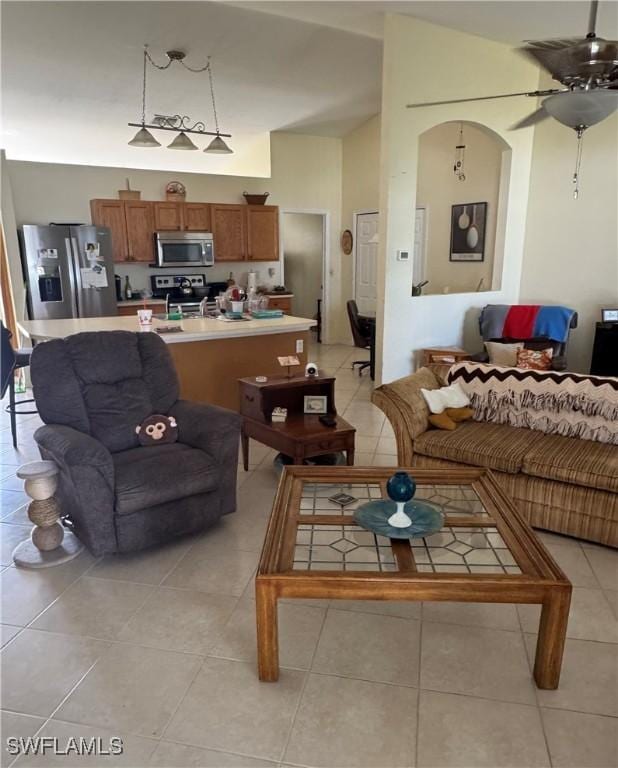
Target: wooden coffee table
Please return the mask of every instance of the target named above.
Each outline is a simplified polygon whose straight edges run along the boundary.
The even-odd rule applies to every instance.
[[[256,598],[259,678],[263,681],[277,681],[279,672],[278,655],[277,602],[279,598],[314,598],[363,600],[440,601],[542,604],[533,676],[539,688],[554,689],[558,687],[571,595],[571,584],[487,469],[408,469],[418,484],[416,497],[438,504],[446,515],[443,530],[424,539],[391,540],[362,529],[353,522],[353,508],[371,499],[386,498],[385,484],[395,469],[376,467],[341,467],[329,468],[294,466],[285,468],[277,492],[256,577]],[[328,498],[341,491],[359,500],[343,508]]]

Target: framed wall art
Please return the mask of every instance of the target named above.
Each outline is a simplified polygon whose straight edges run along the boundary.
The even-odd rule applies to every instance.
[[[487,202],[477,202],[452,206],[450,252],[449,258],[451,262],[484,262],[487,212]]]

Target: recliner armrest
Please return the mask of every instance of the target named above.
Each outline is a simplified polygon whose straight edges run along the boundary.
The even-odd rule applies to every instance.
[[[174,417],[178,426],[180,442],[202,450],[210,454],[219,464],[228,459],[229,452],[232,448],[235,456],[237,455],[241,421],[240,415],[230,410],[213,405],[182,400],[178,400],[171,408],[168,415]]]
[[[95,556],[117,551],[117,539],[114,521],[115,489],[115,474],[112,456],[108,449],[96,439],[71,427],[60,425],[46,425],[36,430],[34,436],[43,458],[55,461],[60,470],[57,496],[60,503],[61,513],[72,521],[75,533]]]
[[[35,440],[40,447],[51,454],[57,463],[63,463],[70,467],[81,465],[95,466],[101,470],[104,477],[110,481],[111,488],[113,488],[114,472],[112,457],[108,449],[100,442],[94,438],[71,427],[60,425],[44,425],[36,430],[34,434]]]

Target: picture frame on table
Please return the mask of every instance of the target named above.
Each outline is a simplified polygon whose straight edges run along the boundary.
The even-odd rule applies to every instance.
[[[326,395],[304,395],[304,413],[307,415],[323,415],[328,413],[328,399]]]
[[[463,204],[453,205],[451,212],[451,234],[449,260],[453,262],[467,262],[478,263],[484,261],[487,217],[487,202],[475,202]]]

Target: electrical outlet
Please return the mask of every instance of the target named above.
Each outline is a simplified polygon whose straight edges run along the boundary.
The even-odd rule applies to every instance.
[[[302,339],[298,339],[297,341],[296,339],[296,353],[298,354],[302,354],[304,350],[304,342]]]

